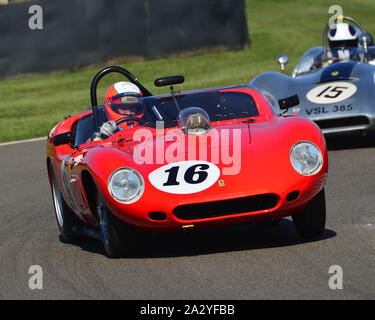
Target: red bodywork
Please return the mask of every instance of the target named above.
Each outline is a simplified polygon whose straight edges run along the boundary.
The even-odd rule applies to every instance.
[[[112,213],[126,223],[134,227],[150,231],[175,231],[188,227],[201,228],[244,223],[293,215],[306,207],[324,186],[328,172],[328,161],[325,141],[319,127],[308,119],[291,116],[285,117],[275,114],[266,99],[257,91],[242,88],[225,90],[245,92],[253,96],[260,116],[253,117],[251,122],[238,119],[212,122],[212,127],[219,131],[225,129],[241,129],[241,168],[237,175],[223,175],[224,164],[216,164],[221,172],[218,180],[210,188],[191,194],[173,194],[161,191],[153,186],[148,177],[150,173],[165,164],[149,164],[137,165],[133,159],[133,150],[140,142],[132,140],[134,132],[140,127],[128,128],[115,134],[106,140],[84,143],[75,150],[68,145],[53,146],[53,136],[70,131],[73,125],[81,116],[88,115],[91,111],[69,118],[58,124],[49,134],[47,144],[47,161],[54,171],[64,198],[81,222],[93,226],[98,226],[95,210],[89,200],[90,196],[83,180],[89,174],[102,196],[105,203]],[[179,219],[174,212],[175,208],[183,205],[200,204],[260,195],[272,194],[277,196],[277,202],[270,208],[246,212],[231,212],[223,215],[194,219]],[[117,201],[111,196],[107,185],[110,175],[120,167],[130,167],[136,170],[142,175],[144,182],[144,193],[139,200],[131,204],[124,204]],[[323,166],[317,174],[310,176],[304,176],[296,172],[291,163],[289,155],[292,146],[300,141],[311,141],[321,150],[323,157]],[[150,212],[163,212],[167,218],[162,221],[150,219]],[[287,201],[287,195],[295,191],[299,193],[298,198]],[[155,129],[148,128],[153,134],[155,141],[158,134]],[[154,143],[154,153],[160,151]],[[217,203],[218,212],[223,203]],[[64,182],[62,178],[62,172],[66,175]],[[165,129],[163,134],[172,129]],[[207,149],[212,148],[209,143]]]

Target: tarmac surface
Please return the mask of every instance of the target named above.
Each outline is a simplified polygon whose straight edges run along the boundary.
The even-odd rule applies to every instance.
[[[159,236],[146,236],[140,239],[136,256],[131,258],[117,259],[107,258],[100,242],[92,239],[84,239],[77,244],[65,244],[60,240],[54,213],[51,194],[46,171],[45,141],[34,141],[0,146],[0,299],[242,299],[375,299],[375,137],[361,137],[351,140],[329,141],[329,178],[326,186],[327,218],[326,230],[322,238],[305,242],[298,236],[290,219],[283,219],[279,225],[269,226],[248,225],[183,234],[171,234]],[[40,266],[43,273],[42,289],[30,290],[29,283],[33,274],[28,269],[34,265]],[[339,266],[342,271],[343,289],[330,289],[329,282],[337,273],[329,273],[331,266]]]

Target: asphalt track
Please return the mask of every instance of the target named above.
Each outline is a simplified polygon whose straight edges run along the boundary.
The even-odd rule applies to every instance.
[[[101,244],[96,240],[86,239],[75,245],[62,243],[59,239],[45,167],[45,142],[40,141],[0,146],[0,299],[245,299],[375,299],[375,137],[330,142],[329,160],[330,166],[328,182],[326,186],[327,212],[326,230],[323,238],[311,241],[303,241],[298,237],[290,220],[285,218],[278,226],[261,227],[256,225],[249,225],[180,235],[146,236],[139,240],[138,252],[135,257],[116,260],[108,259],[104,254]],[[43,271],[43,290],[31,290],[28,284],[31,276],[28,272],[31,265],[40,265]],[[340,265],[343,272],[343,289],[331,290],[328,283],[331,276],[328,272],[331,265]]]

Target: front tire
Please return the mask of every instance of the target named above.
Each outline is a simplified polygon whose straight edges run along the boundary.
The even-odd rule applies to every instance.
[[[51,187],[52,195],[57,223],[61,235],[62,235],[65,242],[70,243],[74,242],[78,238],[73,231],[74,226],[76,223],[72,212],[67,205],[62,195],[57,182],[52,166],[50,168]]]
[[[326,209],[325,192],[324,187],[315,197],[309,205],[301,211],[294,215],[292,217],[295,227],[298,233],[304,238],[308,238],[321,236],[325,230],[326,216]]]
[[[133,234],[132,230],[113,214],[110,211],[105,204],[100,194],[97,189],[96,196],[96,201],[97,211],[100,227],[100,232],[103,245],[106,253],[108,257],[113,258],[120,258],[131,254],[133,246]]]

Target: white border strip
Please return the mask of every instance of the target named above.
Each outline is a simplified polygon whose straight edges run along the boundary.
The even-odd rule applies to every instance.
[[[19,144],[24,143],[35,142],[45,140],[47,140],[47,137],[41,137],[37,138],[23,140],[13,141],[10,142],[0,143],[0,147],[5,146]]]

